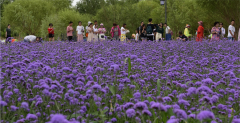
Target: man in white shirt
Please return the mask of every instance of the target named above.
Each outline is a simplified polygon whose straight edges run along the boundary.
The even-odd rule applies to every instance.
[[[222,38],[224,38],[225,32],[225,28],[223,27],[223,23],[220,23],[221,35]]]
[[[166,29],[166,41],[172,40],[171,39],[171,30],[169,26],[168,26],[166,22],[164,25],[166,27],[165,31]]]
[[[233,19],[231,22],[231,25],[229,25],[228,30],[228,40],[229,40],[233,41],[235,37],[234,38],[235,34],[234,36],[235,32],[235,27],[233,26],[235,21]]]

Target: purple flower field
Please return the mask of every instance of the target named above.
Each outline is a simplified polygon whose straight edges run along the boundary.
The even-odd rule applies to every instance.
[[[156,43],[152,42],[140,43],[130,43],[112,42],[108,41],[99,43],[64,43],[60,42],[48,43],[14,43],[10,45],[1,45],[1,95],[0,99],[1,113],[1,123],[79,123],[240,123],[240,42],[221,41],[221,42],[164,42]]]

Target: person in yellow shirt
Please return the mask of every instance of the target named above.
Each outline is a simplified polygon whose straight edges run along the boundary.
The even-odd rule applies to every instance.
[[[188,30],[190,27],[189,23],[188,25],[187,23],[184,31],[184,35],[189,38],[191,38],[189,37],[193,35],[191,34],[189,34],[189,30]]]

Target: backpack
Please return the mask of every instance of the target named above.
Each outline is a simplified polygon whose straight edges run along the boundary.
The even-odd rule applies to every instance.
[[[146,34],[152,34],[153,30],[152,31],[152,26],[147,26],[146,32],[148,33]]]

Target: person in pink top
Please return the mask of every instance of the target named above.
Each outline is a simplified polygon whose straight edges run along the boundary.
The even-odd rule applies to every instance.
[[[215,22],[214,25],[214,26],[211,31],[212,35],[211,41],[219,41],[220,39],[220,31],[221,33],[219,26],[219,22]]]
[[[115,23],[113,23],[113,26],[110,32],[112,36],[113,41],[114,40],[117,40],[118,41],[121,35],[121,32],[119,26]]]
[[[100,41],[101,41],[105,40],[105,36],[106,30],[104,27],[103,23],[101,23],[100,26],[99,30],[98,28],[99,33],[99,37]]]
[[[69,43],[71,40],[72,42],[73,34],[73,26],[72,28],[73,22],[71,20],[69,23],[69,26],[67,26],[67,35]]]

